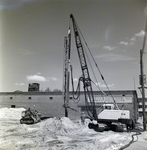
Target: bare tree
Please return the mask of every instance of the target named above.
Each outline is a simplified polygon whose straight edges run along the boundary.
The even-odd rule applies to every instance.
[[[51,91],[49,87],[48,86],[45,90],[45,92],[50,92]]]
[[[62,91],[58,89],[54,89],[53,92],[60,92]]]

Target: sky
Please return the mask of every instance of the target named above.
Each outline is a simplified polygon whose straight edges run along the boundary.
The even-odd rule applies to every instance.
[[[143,0],[0,0],[0,92],[12,92],[18,90],[27,92],[29,83],[40,83],[40,90],[44,91],[48,86],[51,90],[58,89],[62,90],[63,84],[63,74],[64,52],[64,37],[67,36],[70,19],[70,14],[72,13],[95,59],[111,91],[112,90],[137,90],[137,94],[141,94],[137,87],[140,87],[139,83],[140,67],[140,49],[142,48],[147,12],[147,1]],[[80,65],[74,41],[74,36],[72,37],[71,62],[73,66],[74,73],[73,73],[75,84],[82,73],[81,72]],[[147,46],[145,46],[143,58],[144,66],[144,74],[147,74],[146,57],[147,59]],[[104,91],[105,89],[104,84],[98,72],[96,73],[98,84]]]

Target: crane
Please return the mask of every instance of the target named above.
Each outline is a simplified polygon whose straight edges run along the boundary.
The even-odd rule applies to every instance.
[[[80,77],[80,81],[84,82],[83,83],[85,97],[85,101],[87,105],[87,110],[89,115],[91,119],[98,120],[97,115],[95,107],[95,103],[93,93],[90,76],[84,52],[83,46],[81,42],[81,38],[80,38],[76,23],[73,15],[71,13],[70,17],[72,21],[73,25],[73,27],[75,38],[76,45],[79,58],[82,72],[82,76]],[[65,37],[65,45],[64,64],[64,71],[63,88],[63,95],[65,111],[65,116],[68,117],[68,112],[67,110],[69,106],[68,107],[69,99],[69,72],[70,58],[71,40],[71,34],[70,27],[68,31],[68,35],[69,36]],[[91,105],[89,107],[89,101]]]
[[[111,129],[115,131],[123,131],[123,126],[121,125],[122,126],[119,125],[120,123],[125,124],[128,126],[133,127],[133,122],[131,118],[130,119],[130,114],[129,110],[118,110],[120,109],[115,110],[113,106],[109,104],[107,104],[103,105],[103,109],[98,115],[96,108],[93,91],[92,86],[92,81],[90,77],[90,73],[89,72],[85,54],[84,48],[80,34],[78,26],[73,15],[71,13],[70,18],[72,22],[72,23],[74,34],[77,51],[79,59],[82,72],[82,76],[78,79],[83,83],[84,94],[85,98],[85,102],[87,110],[90,120],[94,120],[97,122],[95,123],[89,123],[89,125],[88,126],[96,131]],[[70,59],[71,39],[71,31],[69,27],[68,35],[65,39],[65,52],[64,79],[64,85],[63,89],[65,112],[65,116],[67,116],[68,112],[67,113],[67,108],[69,108],[68,104],[69,100],[69,71]],[[106,124],[106,127],[102,129],[99,126],[100,123]],[[116,106],[116,103],[114,99],[114,103]],[[113,124],[113,122],[115,123],[117,124]]]
[[[91,107],[87,107],[88,111],[91,112],[92,115],[89,116],[95,120],[99,120],[98,119],[96,111],[94,97],[92,87],[91,80],[87,64],[84,51],[80,36],[79,35],[78,29],[73,15],[72,14],[70,15],[71,21],[72,19],[74,33],[76,45],[79,58],[82,72],[82,77],[80,78],[83,83],[84,92],[85,96],[85,101],[87,105],[89,100],[89,103],[90,101]]]

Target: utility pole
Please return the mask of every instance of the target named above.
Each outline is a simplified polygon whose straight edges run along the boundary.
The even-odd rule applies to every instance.
[[[145,104],[145,89],[144,85],[145,81],[144,69],[143,62],[143,57],[146,40],[147,28],[147,21],[146,19],[145,31],[143,43],[142,49],[140,51],[140,74],[141,72],[140,79],[140,83],[141,87],[142,91],[141,89],[142,95],[142,102],[143,116],[143,128],[145,132],[146,130],[146,119]]]
[[[144,73],[143,68],[143,51],[141,48],[140,53],[140,69],[141,73],[140,78],[141,87],[142,91],[141,89],[142,95],[142,102],[143,116],[143,127],[145,131],[146,129],[146,120],[145,107],[145,96],[144,83],[144,75],[143,71]]]
[[[65,37],[65,43],[64,48],[65,46],[64,60],[64,64],[63,79],[63,95],[64,103],[65,113],[65,117],[68,117],[68,111],[69,95],[69,78],[70,72],[69,74],[70,59],[70,47],[71,37],[70,30],[69,28],[68,37]]]

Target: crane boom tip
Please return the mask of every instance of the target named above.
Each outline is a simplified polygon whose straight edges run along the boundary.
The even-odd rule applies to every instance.
[[[73,14],[70,14],[70,18],[73,18]]]

